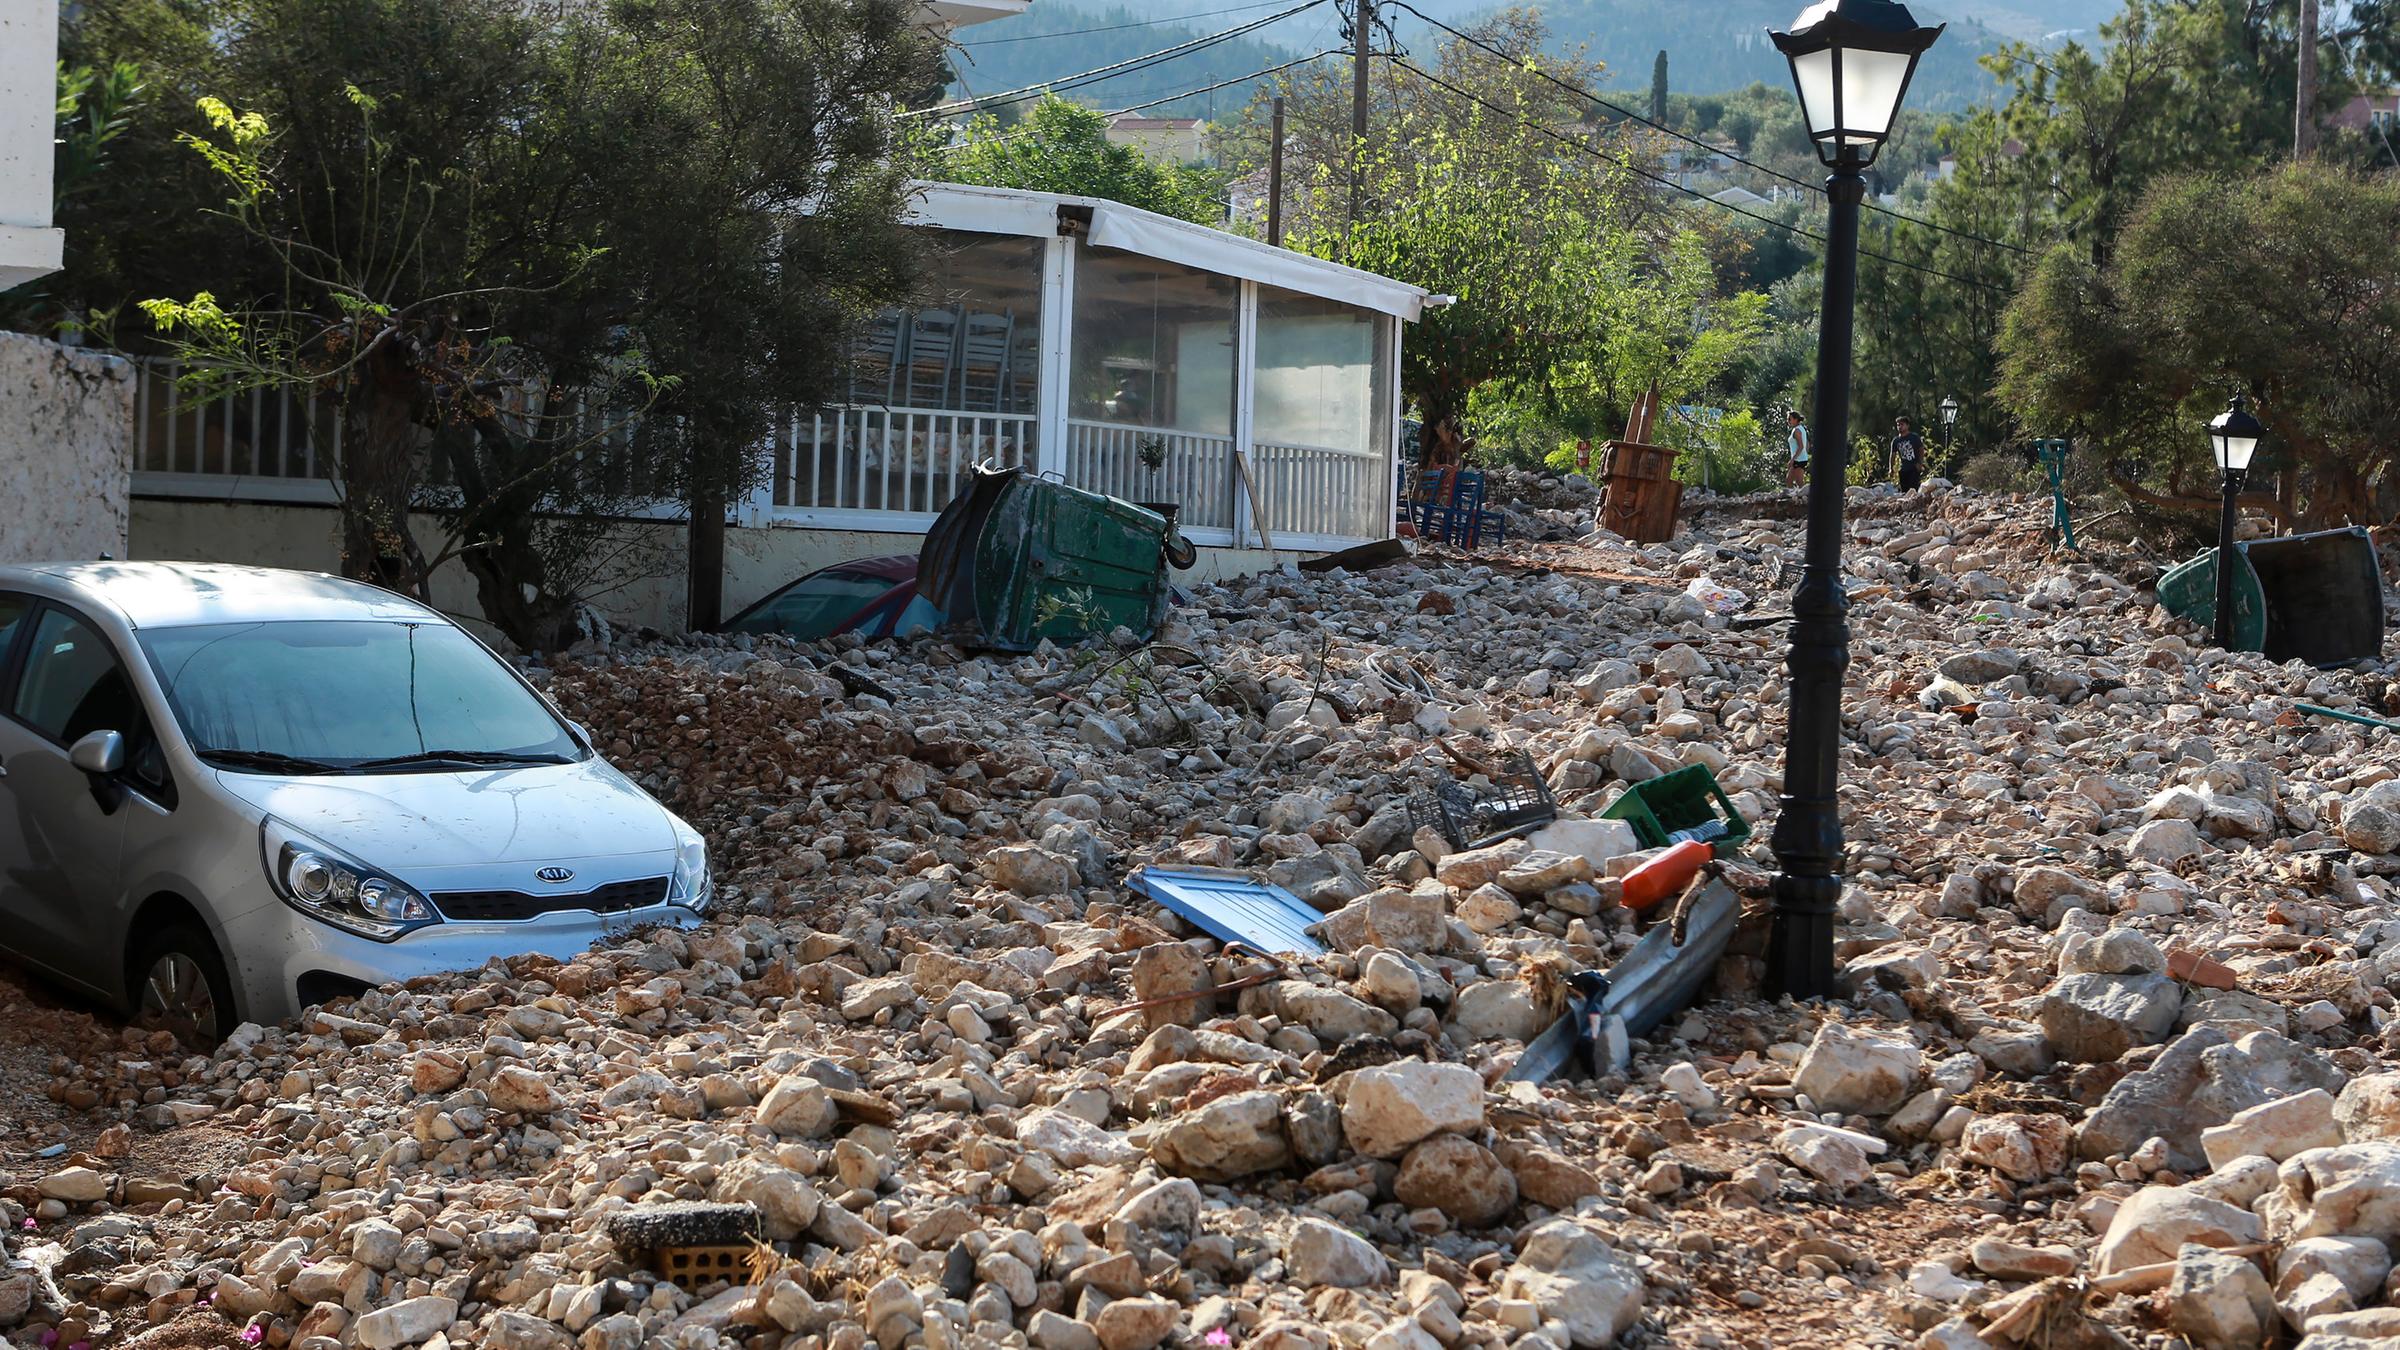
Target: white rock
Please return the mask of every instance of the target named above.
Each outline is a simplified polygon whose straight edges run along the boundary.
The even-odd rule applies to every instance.
[[[1343,1130],[1352,1148],[1371,1157],[1397,1158],[1420,1140],[1442,1131],[1469,1132],[1482,1128],[1485,1117],[1482,1075],[1466,1065],[1405,1060],[1358,1071],[1352,1078],[1342,1112]]]
[[[1828,1022],[1820,1027],[1798,1069],[1793,1083],[1822,1111],[1879,1115],[1897,1110],[1914,1088],[1923,1060],[1922,1050],[1912,1041],[1902,1037],[1853,1030],[1839,1022]]]
[[[1597,1234],[1566,1218],[1548,1220],[1525,1237],[1518,1260],[1503,1273],[1497,1289],[1500,1297],[1536,1303],[1544,1320],[1564,1323],[1573,1347],[1589,1350],[1612,1346],[1640,1317],[1646,1299],[1641,1273]]]
[[[453,1298],[429,1295],[404,1300],[363,1314],[351,1325],[355,1341],[368,1350],[395,1350],[399,1347],[420,1343],[447,1329],[457,1319],[458,1303]]]
[[[2342,1144],[2343,1136],[2334,1114],[2336,1098],[2320,1088],[2242,1110],[2223,1125],[2202,1130],[2202,1146],[2213,1168],[2244,1156],[2264,1156],[2280,1162],[2306,1150]]]
[[[1318,1219],[1304,1218],[1298,1222],[1286,1245],[1286,1268],[1294,1283],[1311,1288],[1327,1286],[1353,1288],[1383,1285],[1391,1280],[1391,1265],[1374,1246],[1355,1234]]]

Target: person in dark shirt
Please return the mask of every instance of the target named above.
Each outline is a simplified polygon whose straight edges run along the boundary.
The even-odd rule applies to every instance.
[[[1896,467],[1899,484],[1903,491],[1916,490],[1922,484],[1925,454],[1925,446],[1922,437],[1914,431],[1909,417],[1901,416],[1895,420],[1895,432],[1890,442],[1890,452]]]

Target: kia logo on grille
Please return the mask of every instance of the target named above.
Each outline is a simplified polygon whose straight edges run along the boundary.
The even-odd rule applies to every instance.
[[[535,875],[541,881],[554,884],[562,884],[572,880],[575,874],[572,870],[564,867],[552,866],[539,869]]]

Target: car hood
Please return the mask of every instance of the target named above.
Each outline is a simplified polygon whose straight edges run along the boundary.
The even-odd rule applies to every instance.
[[[219,771],[222,787],[247,803],[368,865],[407,875],[420,869],[499,863],[547,863],[673,850],[676,835],[667,810],[596,755],[576,764],[450,772],[308,777],[259,776]]]

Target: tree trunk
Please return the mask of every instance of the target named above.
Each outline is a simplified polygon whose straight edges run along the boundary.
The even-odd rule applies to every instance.
[[[544,475],[527,473],[522,462],[541,451],[525,452],[496,420],[487,418],[477,424],[472,435],[448,435],[442,439],[461,493],[461,563],[475,580],[479,605],[486,619],[519,649],[530,652],[553,651],[570,645],[580,637],[577,596],[557,590],[547,559],[537,542]],[[479,447],[491,453],[496,473],[478,455]]]
[[[413,376],[403,355],[388,347],[370,358],[358,374],[358,383],[342,406],[344,445],[338,469],[341,482],[342,574],[428,601],[430,584],[426,561],[409,527],[416,472],[414,457],[416,430],[411,385]]]
[[[714,484],[694,484],[689,507],[687,562],[687,625],[693,632],[714,632],[723,620],[723,577],[726,545],[725,496]]]

